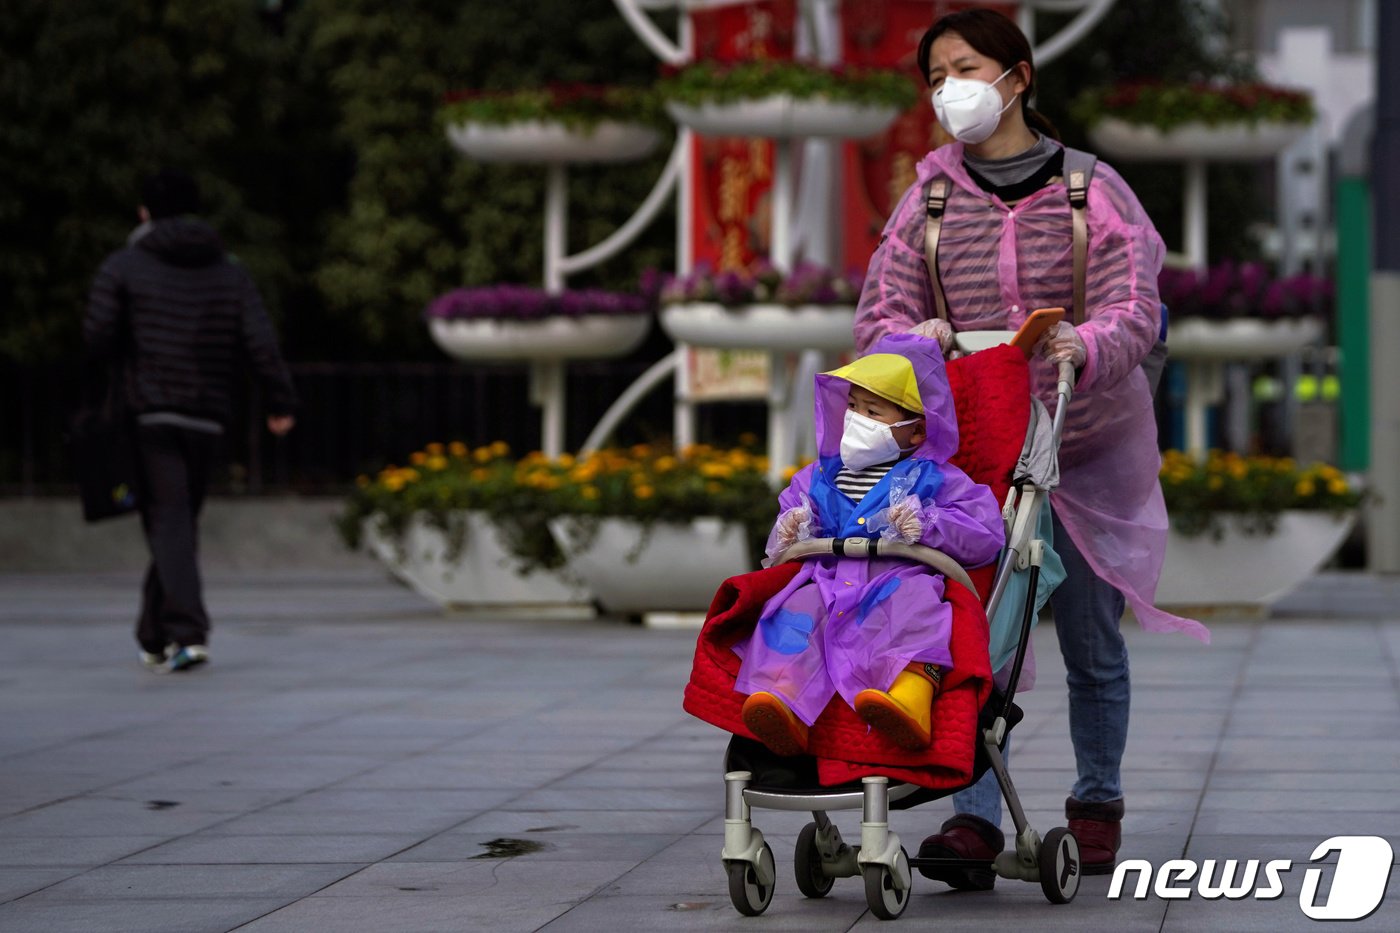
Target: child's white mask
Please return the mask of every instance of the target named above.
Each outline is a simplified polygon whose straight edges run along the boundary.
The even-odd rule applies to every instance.
[[[893,425],[882,423],[849,409],[845,413],[844,427],[840,448],[841,459],[846,468],[853,471],[858,471],[874,465],[893,461],[906,452],[893,437],[892,428],[914,424],[921,419],[915,418],[899,422]]]
[[[974,145],[983,142],[993,134],[999,125],[1001,114],[1014,103],[1019,93],[1004,105],[993,87],[1014,69],[1009,68],[992,83],[977,79],[945,78],[942,84],[932,95],[932,102],[938,122],[948,133],[961,142]]]

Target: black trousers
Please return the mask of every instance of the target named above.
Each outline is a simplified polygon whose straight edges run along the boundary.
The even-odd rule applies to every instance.
[[[145,578],[140,614],[136,626],[136,639],[145,652],[160,653],[171,642],[179,646],[207,644],[210,624],[203,600],[198,558],[198,521],[220,436],[163,425],[137,428],[137,450],[140,469],[139,509],[151,559]]]

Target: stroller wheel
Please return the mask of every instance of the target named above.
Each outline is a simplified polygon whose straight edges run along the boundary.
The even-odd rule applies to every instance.
[[[908,887],[902,890],[896,887],[894,873],[887,866],[871,864],[865,867],[863,873],[865,885],[867,904],[871,912],[880,920],[895,920],[902,914],[909,901],[911,891]],[[897,866],[905,878],[910,877],[907,853],[901,846],[898,857]]]
[[[774,884],[764,885],[760,882],[756,864],[734,859],[726,863],[730,896],[735,909],[745,916],[756,916],[764,912],[772,901],[774,890]],[[765,842],[759,851],[758,858],[769,878],[774,877],[775,863],[771,848]]]
[[[1049,830],[1041,843],[1038,854],[1040,881],[1043,892],[1050,902],[1058,904],[1068,903],[1075,897],[1079,884],[1081,869],[1079,846],[1076,838],[1065,826]]]
[[[816,841],[819,826],[814,822],[809,822],[800,833],[795,847],[794,866],[797,885],[802,894],[809,898],[820,898],[825,896],[831,891],[835,879],[823,872],[823,860]]]

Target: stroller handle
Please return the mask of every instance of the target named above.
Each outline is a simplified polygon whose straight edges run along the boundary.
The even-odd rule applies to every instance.
[[[779,564],[814,556],[833,555],[847,557],[871,558],[880,557],[905,559],[924,564],[962,585],[981,601],[975,586],[964,568],[944,552],[928,546],[881,539],[859,538],[813,538],[796,542],[781,553],[774,563]]]
[[[1067,361],[1059,362],[1057,390],[1059,398],[1054,417],[1052,429],[1053,433],[1054,450],[1058,452],[1062,433],[1069,403],[1073,397],[1074,373],[1073,364]]]

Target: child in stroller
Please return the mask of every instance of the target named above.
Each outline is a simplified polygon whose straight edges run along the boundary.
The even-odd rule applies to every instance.
[[[768,543],[769,564],[797,541],[817,537],[870,538],[942,549],[958,564],[973,567],[993,561],[1005,540],[998,504],[989,487],[975,483],[948,459],[958,450],[957,422],[938,341],[902,333],[883,338],[869,354],[840,369],[816,376],[815,403],[819,459],[798,472],[780,498],[780,513]],[[895,558],[865,559],[832,555],[808,563],[764,608],[750,639],[733,647],[743,660],[734,689],[749,695],[740,710],[744,725],[773,751],[785,756],[806,753],[808,732],[835,692],[865,721],[901,747],[915,752],[929,745],[931,700],[953,662],[949,649],[952,609],[943,598],[944,578],[926,566]]]
[[[909,903],[913,868],[934,878],[949,870],[978,871],[1038,883],[1052,903],[1068,903],[1078,890],[1079,854],[1073,832],[1058,826],[1042,837],[1028,822],[1001,756],[1006,737],[1021,715],[1013,701],[1037,611],[1053,588],[1058,562],[1051,547],[1046,497],[1056,481],[1055,457],[1073,382],[1072,368],[1062,364],[1054,422],[1031,396],[1027,357],[1041,331],[1064,315],[1057,309],[1035,313],[1019,333],[959,335],[958,349],[974,351],[946,367],[961,439],[954,462],[973,479],[991,487],[1005,521],[1005,545],[997,563],[967,572],[934,549],[876,538],[815,538],[795,543],[770,567],[723,581],[699,637],[683,706],[692,714],[733,733],[725,761],[726,802],[723,859],[733,905],[743,914],[761,914],[772,900],[776,878],[772,849],[751,821],[751,807],[810,812],[813,816],[796,841],[794,869],[799,890],[808,897],[825,897],[836,878],[861,875],[869,908],[879,919],[895,919]],[[833,554],[844,557],[901,557],[931,565],[945,576],[944,600],[954,607],[949,645],[952,665],[932,703],[932,742],[918,752],[898,746],[857,716],[850,706],[834,697],[809,730],[807,755],[780,757],[758,741],[741,716],[745,695],[735,689],[741,662],[734,647],[750,641],[761,610],[802,571],[796,560]],[[889,810],[911,808],[970,786],[988,769],[995,773],[1016,830],[1015,847],[991,859],[909,858],[889,824]],[[827,810],[861,809],[860,844],[847,846]],[[993,689],[993,666],[1004,691]]]

